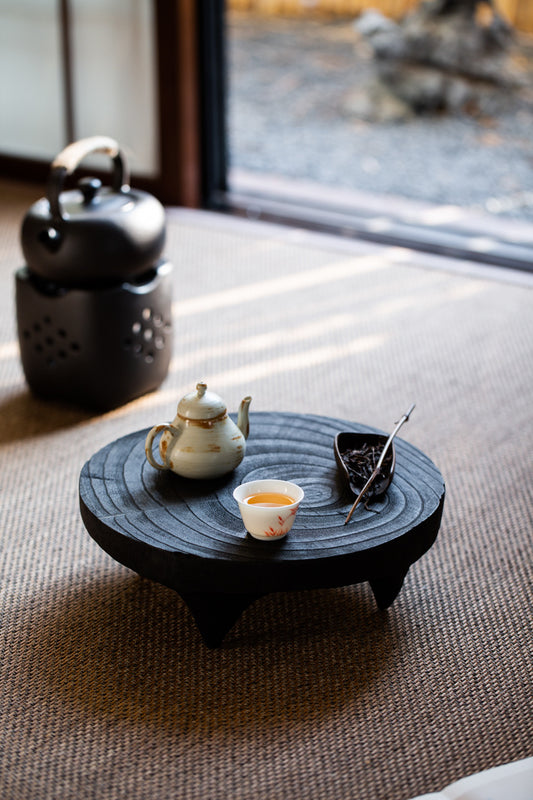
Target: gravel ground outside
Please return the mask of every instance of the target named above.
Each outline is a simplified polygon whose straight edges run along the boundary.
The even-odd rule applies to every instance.
[[[315,19],[264,17],[251,14],[230,13],[227,20],[229,73],[228,114],[230,168],[314,181],[320,184],[438,204],[451,204],[510,218],[533,221],[533,84],[518,93],[496,91],[480,114],[441,114],[417,117],[398,123],[369,123],[348,112],[349,96],[368,81],[374,72],[371,54],[358,44],[352,20],[319,21]],[[529,55],[533,74],[533,39],[523,37],[525,52]]]

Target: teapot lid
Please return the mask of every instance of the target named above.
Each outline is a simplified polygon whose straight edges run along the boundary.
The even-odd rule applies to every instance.
[[[225,403],[217,394],[207,391],[207,385],[203,382],[199,382],[196,387],[196,390],[184,396],[180,401],[178,405],[177,412],[179,416],[185,419],[196,420],[212,420],[224,416],[227,411]]]

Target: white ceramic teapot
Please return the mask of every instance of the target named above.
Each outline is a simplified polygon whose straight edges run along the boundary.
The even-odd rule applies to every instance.
[[[214,478],[232,471],[244,458],[249,427],[248,413],[251,397],[245,397],[241,402],[238,414],[237,425],[229,418],[224,401],[215,393],[207,391],[207,385],[201,382],[197,384],[196,391],[185,395],[178,404],[176,418],[170,423],[162,423],[154,426],[147,435],[145,443],[146,456],[150,464],[157,469],[163,470],[168,469],[184,477],[198,479]],[[154,458],[153,449],[154,438],[162,432],[159,445],[160,463]]]

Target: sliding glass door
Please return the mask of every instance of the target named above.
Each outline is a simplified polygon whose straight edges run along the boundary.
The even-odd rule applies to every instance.
[[[533,47],[531,38],[494,14],[489,18],[468,17],[466,1],[460,9],[427,21],[427,34],[421,3],[410,3],[416,24],[398,14],[391,16],[372,11],[373,3],[244,2],[229,0],[227,5],[228,137],[228,202],[237,212],[270,219],[287,219],[295,223],[352,236],[487,262],[531,269],[533,241],[533,106],[530,86],[533,79]],[[405,45],[407,35],[422,38],[437,28],[443,37],[432,67],[430,53],[425,64],[403,64],[397,54]],[[490,57],[464,64],[464,55],[494,37]],[[342,5],[344,14],[323,11]],[[361,12],[348,14],[350,6]]]
[[[301,9],[297,15],[259,14],[250,6],[280,7],[285,4],[205,0],[2,0],[1,53],[3,124],[0,129],[0,175],[45,180],[51,160],[69,141],[98,133],[115,137],[130,156],[134,184],[155,193],[164,203],[216,209],[223,212],[296,224],[364,239],[524,269],[533,264],[533,156],[531,150],[533,115],[529,83],[513,91],[487,90],[482,109],[463,103],[460,109],[407,110],[382,95],[376,108],[375,56],[361,29],[362,15],[324,17],[309,12],[316,4],[292,2]],[[533,45],[520,38],[520,68],[533,78]],[[371,23],[389,29],[384,16]]]

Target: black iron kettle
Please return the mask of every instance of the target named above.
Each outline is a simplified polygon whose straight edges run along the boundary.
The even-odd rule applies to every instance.
[[[162,253],[165,240],[165,220],[164,209],[157,199],[148,193],[130,188],[128,172],[124,155],[115,141],[107,137],[95,136],[78,141],[65,148],[52,163],[47,188],[47,197],[39,200],[28,211],[23,222],[21,234],[22,249],[27,263],[35,275],[65,286],[93,286],[102,282],[110,283],[140,275],[153,265]],[[113,173],[110,187],[103,187],[98,178],[82,178],[74,190],[62,191],[66,176],[70,175],[82,160],[92,153],[105,153],[113,159]]]
[[[115,141],[106,137],[92,137],[69,145],[52,163],[46,197],[39,200],[26,212],[21,231],[22,247],[27,264],[16,272],[16,304],[20,355],[26,379],[33,392],[44,398],[70,402],[93,409],[105,410],[118,406],[158,387],[167,374],[172,351],[171,264],[161,257],[165,239],[165,211],[155,197],[129,187],[124,155]],[[75,190],[61,191],[65,179],[88,154],[101,151],[111,157],[113,165],[111,187],[104,188],[96,178],[82,179]]]

